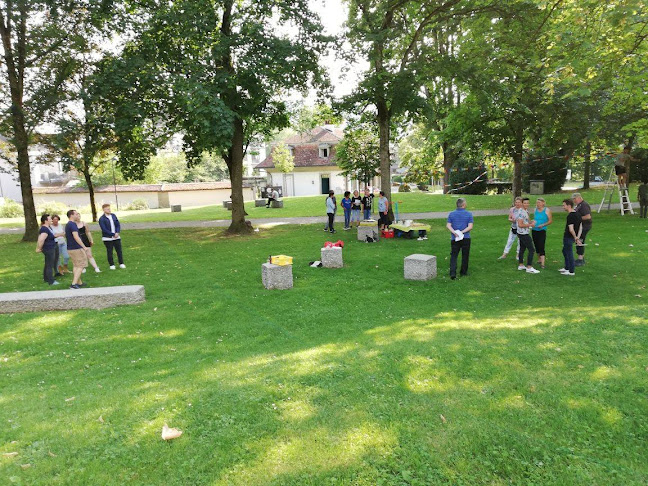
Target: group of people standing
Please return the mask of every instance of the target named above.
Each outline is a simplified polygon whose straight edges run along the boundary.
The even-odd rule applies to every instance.
[[[536,252],[538,256],[537,261],[541,268],[545,268],[547,228],[553,223],[553,216],[551,210],[546,207],[546,201],[542,198],[537,198],[532,218],[529,212],[530,198],[517,197],[514,202],[514,206],[510,209],[508,218],[511,223],[509,234],[503,253],[498,259],[505,259],[512,248],[513,244],[517,239],[517,251],[518,269],[534,274],[539,272],[533,265],[533,257]],[[592,227],[591,209],[588,203],[584,201],[580,193],[574,193],[571,199],[563,199],[563,209],[568,213],[567,222],[563,236],[563,255],[565,259],[565,266],[560,269],[561,273],[571,276],[575,275],[575,267],[585,265],[585,240]],[[573,249],[576,244],[577,259],[574,259]],[[524,262],[524,253],[527,253],[526,264]]]
[[[71,259],[73,278],[70,288],[77,289],[85,286],[82,279],[89,262],[97,273],[101,271],[92,253],[94,242],[90,229],[81,219],[80,213],[71,208],[67,213],[68,222],[63,226],[58,215],[42,214],[41,219],[41,226],[37,243],[36,252],[42,252],[45,260],[43,272],[43,280],[50,285],[60,285],[55,277],[60,277],[69,272],[68,265]],[[116,215],[112,214],[110,205],[105,203],[102,207],[103,213],[98,222],[102,232],[102,240],[106,248],[109,267],[112,271],[116,269],[112,252],[116,252],[120,268],[125,268],[122,250],[119,221]]]
[[[361,198],[358,190],[354,190],[351,198],[351,191],[346,191],[340,205],[343,209],[344,215],[344,230],[350,230],[354,221],[358,227],[361,220],[361,214],[363,220],[367,220],[371,218],[374,197],[369,188],[365,188],[363,196]],[[330,190],[326,201],[327,222],[323,230],[335,234],[334,223],[335,215],[337,211],[337,203],[334,191]],[[381,191],[378,203],[382,221],[383,213],[386,218],[388,205],[384,192]]]

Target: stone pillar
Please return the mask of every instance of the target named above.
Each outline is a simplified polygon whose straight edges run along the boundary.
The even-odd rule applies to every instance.
[[[372,238],[376,243],[379,239],[379,235],[380,233],[377,225],[371,226],[364,226],[360,225],[357,229],[357,237],[358,241],[367,242],[367,237]]]
[[[432,255],[418,254],[413,254],[404,258],[404,278],[407,280],[428,280],[436,278],[437,272],[436,257]]]
[[[264,263],[262,266],[262,280],[263,284],[266,289],[279,289],[281,290],[293,288],[293,282],[292,265],[277,265],[269,263]]]
[[[342,248],[338,247],[331,247],[329,248],[321,248],[321,256],[322,266],[325,268],[343,268],[343,263]]]

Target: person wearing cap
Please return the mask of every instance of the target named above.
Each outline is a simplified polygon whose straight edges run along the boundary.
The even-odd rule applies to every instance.
[[[460,250],[462,254],[460,276],[467,276],[468,272],[469,257],[471,242],[470,232],[473,228],[474,222],[472,213],[466,210],[466,199],[462,198],[458,198],[456,204],[457,209],[449,213],[446,226],[451,234],[451,248],[450,271],[450,277],[452,280],[456,279],[457,260]]]
[[[584,252],[585,254],[585,241],[588,234],[592,227],[592,218],[590,205],[585,201],[583,199],[581,193],[573,193],[572,197],[575,212],[580,216],[582,223],[582,229],[579,242],[577,242],[576,250],[577,258],[575,262],[575,266],[581,266],[585,265]]]
[[[524,197],[522,200],[522,208],[516,213],[517,221],[517,233],[520,244],[520,249],[518,257],[518,270],[526,270],[526,273],[534,274],[541,273],[532,266],[535,249],[531,235],[529,234],[531,229],[535,226],[535,221],[530,221],[528,212],[529,204],[529,198]],[[528,250],[526,267],[524,264],[524,253]]]

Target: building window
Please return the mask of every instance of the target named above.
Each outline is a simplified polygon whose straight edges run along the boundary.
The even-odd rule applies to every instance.
[[[319,154],[320,158],[328,158],[329,154],[329,148],[327,147],[323,148],[319,148]]]

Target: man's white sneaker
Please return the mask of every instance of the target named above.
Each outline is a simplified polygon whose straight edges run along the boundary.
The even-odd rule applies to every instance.
[[[115,265],[111,265],[109,268],[111,269],[109,270],[114,270],[116,269]]]
[[[422,241],[425,239],[421,237],[418,237],[417,239],[418,241]]]
[[[122,269],[125,269],[126,268],[125,264],[121,264],[118,266]]]
[[[519,265],[518,268],[518,270],[526,270],[526,267],[523,265]]]
[[[540,271],[532,267],[526,269],[526,273],[536,274],[540,273]]]
[[[560,273],[567,272],[568,270],[564,268],[561,268],[558,270]]]
[[[97,273],[101,273],[101,270],[99,268],[95,268],[95,272]]]
[[[566,271],[568,272],[563,272],[562,275],[571,276],[575,276],[575,273],[570,272]]]

